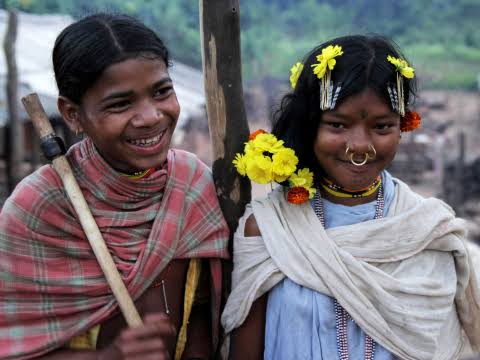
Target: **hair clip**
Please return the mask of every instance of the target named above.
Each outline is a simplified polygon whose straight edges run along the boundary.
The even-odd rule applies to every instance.
[[[389,84],[388,86],[387,84],[387,88],[393,110],[398,113],[399,112],[398,99],[397,91],[395,87],[393,85]]]
[[[392,101],[392,106],[402,117],[405,116],[405,103],[404,96],[403,77],[410,79],[414,77],[414,70],[404,59],[396,58],[392,56],[388,55],[387,60],[395,66],[397,74],[396,73],[397,85],[396,94],[397,104],[396,109]],[[392,95],[389,89],[389,94],[392,99]]]

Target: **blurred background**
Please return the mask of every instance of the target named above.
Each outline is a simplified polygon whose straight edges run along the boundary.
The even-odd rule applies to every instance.
[[[459,215],[468,219],[472,238],[480,240],[480,131],[480,33],[477,28],[480,17],[480,0],[249,0],[240,3],[244,101],[251,131],[260,128],[269,129],[271,116],[283,95],[289,90],[289,68],[309,50],[330,37],[360,33],[376,33],[388,36],[401,46],[406,57],[415,68],[419,81],[418,97],[413,107],[423,118],[421,129],[411,134],[404,134],[398,154],[390,169],[393,174],[406,181],[424,195],[441,197],[454,207]],[[57,91],[51,66],[51,50],[56,36],[69,23],[92,12],[103,11],[128,13],[138,18],[154,29],[165,42],[172,55],[171,72],[182,110],[174,141],[176,146],[196,153],[208,164],[212,163],[202,75],[199,24],[199,4],[195,0],[11,0],[0,2],[0,35],[3,45],[3,53],[0,58],[0,206],[19,180],[44,162],[30,123],[19,101],[22,96],[33,91],[38,93],[58,133],[70,144],[78,140],[65,127],[56,108]],[[5,54],[14,52],[18,83],[13,107],[21,123],[21,129],[14,135],[8,135],[12,114],[8,106],[9,67]],[[8,31],[9,16],[7,9],[18,10],[16,41]],[[270,189],[255,186],[253,195],[257,196]]]

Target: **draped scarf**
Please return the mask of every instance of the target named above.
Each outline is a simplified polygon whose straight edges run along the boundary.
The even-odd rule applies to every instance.
[[[310,204],[296,205],[287,203],[283,189],[275,190],[267,199],[255,200],[246,212],[234,237],[234,268],[232,276],[232,291],[222,315],[222,323],[228,333],[243,323],[254,301],[286,277],[299,284],[337,299],[362,329],[376,341],[401,359],[452,359],[458,357],[463,345],[463,330],[468,337],[472,346],[478,348],[480,344],[480,307],[478,287],[465,239],[465,223],[456,217],[450,207],[438,199],[425,199],[413,192],[401,180],[396,179],[396,192],[387,217],[352,225],[336,227],[326,230],[322,227]],[[244,237],[245,221],[253,212],[262,236]]]
[[[0,359],[28,359],[54,350],[72,338],[107,319],[117,308],[117,304],[79,223],[58,176],[50,165],[45,165],[20,183],[6,202],[0,214]],[[77,180],[130,295],[136,300],[147,289],[172,259],[209,258],[212,284],[213,324],[218,323],[221,286],[221,267],[219,259],[227,257],[228,229],[219,207],[210,170],[192,154],[179,150],[169,150],[166,167],[141,180],[133,180],[119,174],[107,164],[97,151],[89,138],[71,148],[67,155]]]

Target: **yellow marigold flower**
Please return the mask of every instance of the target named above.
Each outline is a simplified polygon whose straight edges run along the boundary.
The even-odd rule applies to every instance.
[[[414,69],[411,67],[407,66],[407,67],[402,68],[401,73],[403,76],[410,79],[414,77]]]
[[[274,180],[278,182],[282,182],[286,180],[291,174],[295,172],[297,163],[298,163],[298,158],[293,150],[289,148],[284,148],[272,156],[272,160],[273,172]]]
[[[273,180],[272,171],[272,161],[270,157],[261,155],[255,155],[257,156],[252,156],[248,158],[247,165],[247,175],[251,180],[260,184],[265,184],[269,183]]]
[[[332,71],[336,63],[335,57],[343,55],[342,47],[337,45],[333,46],[334,45],[330,45],[323,49],[321,54],[316,56],[316,58],[319,63],[311,65],[313,69],[314,74],[320,79],[324,77],[327,68]]]
[[[266,133],[264,134],[260,134],[255,137],[255,139],[251,140],[246,144],[245,151],[246,153],[251,152],[261,153],[265,152],[269,152],[273,154],[284,148],[283,144],[284,144],[283,140],[278,140],[275,136],[271,134]]]
[[[397,71],[401,73],[401,75],[405,77],[410,79],[414,77],[414,69],[411,67],[409,65],[405,60],[393,57],[394,56],[387,55],[387,60],[395,66]]]
[[[292,89],[295,89],[297,82],[303,70],[304,66],[302,63],[298,62],[295,65],[294,64],[290,70],[291,74],[290,79],[290,81]]]
[[[313,188],[311,187],[307,189],[309,193],[309,199],[312,199],[315,195],[317,190],[315,189],[317,188]]]
[[[299,170],[296,174],[294,173],[290,176],[289,181],[291,185],[291,186],[298,187],[302,187],[309,188],[313,186],[313,172],[311,172],[308,168],[304,168]]]
[[[232,162],[238,172],[241,176],[245,176],[246,175],[247,167],[247,157],[248,156],[237,153],[235,158]]]

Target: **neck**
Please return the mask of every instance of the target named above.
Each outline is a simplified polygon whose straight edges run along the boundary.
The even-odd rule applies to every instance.
[[[352,206],[359,205],[374,201],[377,197],[378,193],[378,189],[372,194],[368,196],[364,197],[350,198],[346,198],[335,196],[329,193],[322,188],[320,190],[322,198],[323,198],[333,203],[349,206]]]
[[[343,188],[337,185],[332,181],[326,178],[321,179],[320,190],[322,197],[332,202],[349,206],[353,206],[370,202],[376,199],[380,187],[382,182],[381,176],[379,175],[372,184],[367,187],[362,189],[354,190]]]

